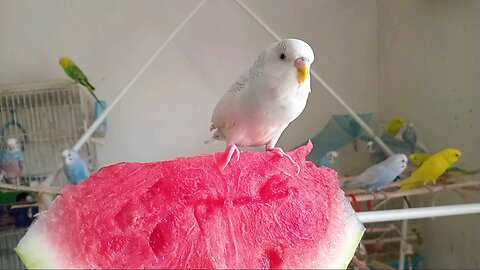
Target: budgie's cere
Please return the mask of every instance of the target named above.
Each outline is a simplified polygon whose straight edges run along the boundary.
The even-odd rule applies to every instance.
[[[310,66],[314,60],[314,53],[310,46],[303,41],[296,39],[286,39],[270,45],[261,53],[253,66],[238,78],[220,100],[215,108],[212,118],[211,130],[214,130],[213,139],[226,141],[227,155],[222,167],[226,167],[236,152],[238,161],[240,152],[236,146],[249,146],[253,147],[265,145],[266,151],[274,151],[281,155],[285,155],[299,168],[290,156],[285,154],[281,148],[275,146],[285,128],[303,112],[310,92]]]
[[[386,127],[385,132],[386,130],[386,133],[392,136],[396,136],[402,127],[403,125],[403,119],[400,117],[394,117]]]
[[[432,155],[431,157],[424,161],[422,165],[416,170],[400,185],[400,190],[406,190],[418,187],[427,184],[431,182],[435,183],[438,177],[442,175],[449,167],[458,161],[461,156],[461,151],[457,149],[453,148],[447,148],[437,153]]]
[[[87,167],[85,163],[77,152],[73,150],[65,150],[62,152],[63,160],[63,166],[65,174],[70,183],[74,184],[78,184],[80,183],[89,176],[89,172]]]
[[[93,92],[95,89],[91,84],[86,76],[74,62],[70,58],[66,57],[61,57],[59,61],[59,63],[69,77],[75,81],[86,87],[98,103],[99,102],[100,102],[96,95]]]
[[[7,181],[12,184],[19,184],[19,181],[22,174],[23,168],[23,153],[21,148],[16,138],[7,138],[7,149],[2,153],[0,163],[0,172]]]
[[[371,191],[375,191],[380,189],[386,186],[393,181],[404,171],[407,166],[407,157],[402,154],[396,154],[389,157],[385,160],[377,164],[370,167],[362,173],[356,178],[350,182],[341,186],[344,188],[358,188],[367,189]]]

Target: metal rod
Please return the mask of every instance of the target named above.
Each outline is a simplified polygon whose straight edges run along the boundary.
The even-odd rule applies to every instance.
[[[312,69],[311,72],[312,76],[324,87],[331,96],[339,102],[341,106],[345,108],[355,121],[361,126],[363,130],[367,132],[386,154],[389,156],[393,155],[392,151],[373,131],[356,113],[320,76]],[[276,40],[280,42],[281,37],[271,28],[259,17],[247,6],[240,0],[235,0],[238,5],[249,15]]]
[[[461,204],[445,206],[426,207],[405,209],[386,210],[380,211],[374,211],[356,213],[359,219],[362,223],[371,223],[392,221],[417,219],[437,217],[461,215],[472,214],[480,213],[480,203],[475,203],[471,204]]]
[[[399,270],[403,270],[404,269],[405,261],[405,250],[407,242],[408,228],[408,220],[404,219],[401,224],[401,238],[400,245],[399,260],[399,264],[398,268]],[[404,199],[403,204],[403,209],[408,209],[408,205]]]
[[[151,64],[181,30],[207,1],[208,0],[202,0],[186,17],[175,29],[161,45],[157,50],[149,59],[144,65],[135,75],[119,94],[112,102],[98,117],[71,149],[76,150],[74,151],[79,151],[80,149],[92,135],[95,131],[102,123],[117,104],[128,92],[141,75],[144,73]],[[52,174],[48,176],[46,180],[41,184],[44,186],[48,186],[52,183],[63,166],[60,165]]]

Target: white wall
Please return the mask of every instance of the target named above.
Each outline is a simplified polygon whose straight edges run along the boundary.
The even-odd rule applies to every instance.
[[[108,143],[99,148],[100,165],[104,165],[122,161],[150,161],[224,150],[224,143],[206,145],[202,143],[211,136],[208,130],[211,114],[217,101],[237,76],[251,65],[258,54],[272,39],[232,1],[211,0],[207,3],[133,87],[131,91],[109,117]],[[57,63],[59,56],[66,55],[74,59],[90,78],[101,98],[111,101],[197,2],[193,0],[171,1],[108,0],[66,1],[61,0],[33,1],[16,1],[0,0],[0,84],[65,78]],[[375,1],[301,1],[274,0],[252,1],[245,2],[282,36],[302,38],[311,44],[317,54],[314,67],[334,89],[338,91],[352,107],[360,112],[376,112],[377,98],[377,22]],[[345,112],[318,84],[314,83],[312,94],[304,114],[287,129],[280,141],[281,146],[291,148],[311,137],[321,129],[331,114]]]
[[[423,139],[432,152],[447,147],[457,147],[463,151],[461,165],[467,168],[480,168],[480,146],[479,142],[480,124],[480,31],[480,1],[431,1],[425,0],[411,1],[387,1],[379,0],[378,5],[379,23],[379,113],[384,117],[389,118],[398,115],[404,116],[405,120],[414,122],[420,130]],[[425,232],[423,250],[426,260],[425,267],[430,268],[480,268],[480,245],[479,214],[459,217],[441,218],[423,221]],[[463,203],[459,196],[451,193],[442,195],[438,200],[437,204]],[[479,193],[466,192],[471,201],[479,200]],[[423,202],[430,203],[432,198],[428,198]]]

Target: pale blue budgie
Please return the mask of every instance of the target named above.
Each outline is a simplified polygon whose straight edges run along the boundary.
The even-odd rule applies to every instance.
[[[23,161],[24,159],[22,150],[18,143],[17,138],[7,138],[7,146],[6,150],[2,152],[1,156],[0,165],[0,172],[8,183],[15,184],[19,184],[23,169]]]
[[[368,168],[355,179],[349,182],[342,185],[343,188],[357,188],[366,189],[370,191],[376,191],[386,186],[393,181],[404,171],[407,166],[407,157],[403,154],[396,154],[391,156],[385,160],[379,163]]]
[[[404,142],[410,145],[412,154],[414,151],[415,153],[415,147],[417,140],[417,133],[413,124],[414,123],[409,123],[407,127],[405,129],[402,134],[402,138]]]
[[[329,151],[323,156],[319,163],[319,166],[323,166],[331,168],[333,168],[333,166],[337,157],[338,157],[338,153],[335,151]]]
[[[84,180],[89,177],[89,172],[85,163],[77,152],[71,149],[62,151],[63,161],[63,165],[64,171],[70,183],[75,185],[80,183]]]

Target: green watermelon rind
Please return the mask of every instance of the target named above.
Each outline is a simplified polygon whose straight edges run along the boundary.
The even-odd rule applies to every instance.
[[[27,269],[31,269],[46,268],[50,269],[59,268],[64,268],[63,266],[58,264],[61,260],[58,255],[58,250],[50,245],[48,240],[45,234],[37,231],[41,228],[33,223],[30,227],[25,236],[21,239],[16,248],[13,248]]]
[[[342,242],[347,244],[343,247],[344,248],[340,247],[341,253],[344,256],[337,256],[337,262],[333,261],[331,266],[327,266],[326,268],[335,269],[346,269],[351,261],[352,258],[355,253],[356,249],[362,238],[365,231],[365,227],[363,225],[358,219],[356,213],[352,212],[347,219],[347,223],[351,223],[344,232],[343,237],[345,240]]]

